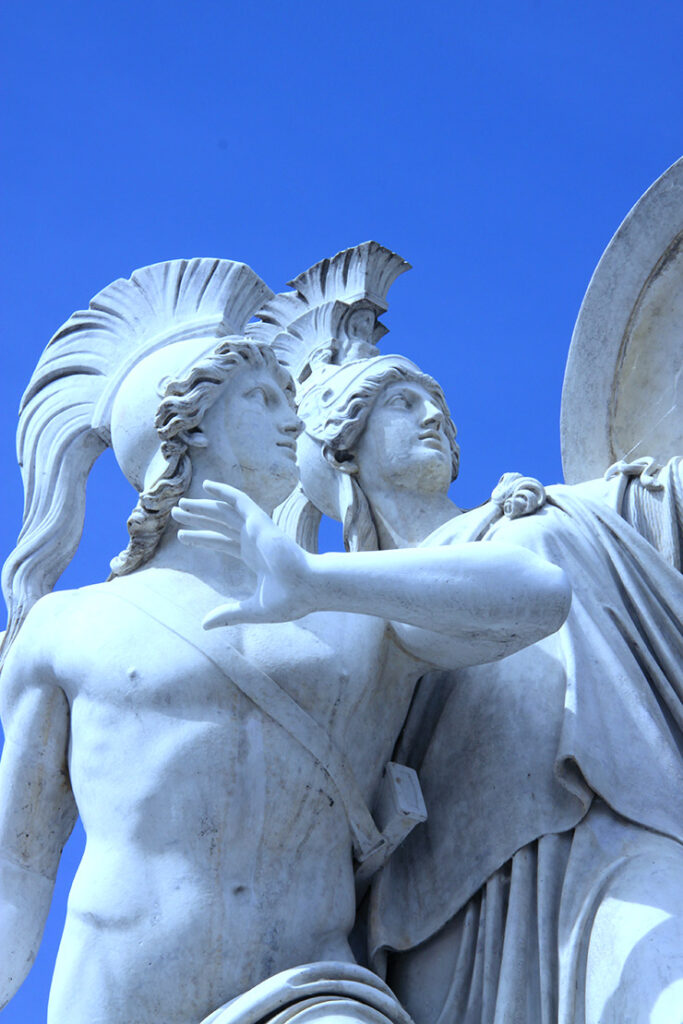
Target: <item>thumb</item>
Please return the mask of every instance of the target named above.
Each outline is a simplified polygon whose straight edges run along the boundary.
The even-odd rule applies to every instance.
[[[263,621],[263,612],[258,599],[251,598],[245,601],[236,601],[227,603],[209,612],[202,622],[203,629],[208,630],[222,626]]]

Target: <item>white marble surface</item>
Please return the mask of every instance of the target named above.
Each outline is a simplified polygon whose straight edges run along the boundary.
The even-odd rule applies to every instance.
[[[616,460],[634,461],[645,456],[654,458],[660,465],[683,450],[683,263],[683,158],[670,167],[651,187],[629,213],[602,256],[585,295],[572,338],[563,388],[561,424],[563,466],[566,482],[573,483],[598,477]]]
[[[667,1020],[683,990],[683,803],[681,643],[683,482],[680,459],[620,461],[602,478],[576,488],[546,489],[514,474],[493,491],[491,505],[464,515],[444,495],[453,468],[443,427],[448,415],[435,387],[401,357],[377,357],[339,367],[319,366],[298,387],[305,432],[298,442],[303,489],[320,509],[344,521],[347,542],[362,549],[483,540],[495,545],[504,538],[563,566],[574,587],[572,610],[560,632],[504,660],[422,680],[396,755],[420,769],[429,818],[396,852],[374,886],[370,939],[377,966],[388,960],[389,979],[418,1024],[452,1019],[472,1023],[506,1014],[516,1020],[584,1022]],[[631,384],[640,372],[642,392],[654,387],[659,364],[659,397],[676,375],[667,373],[661,354],[680,364],[680,332],[676,335],[675,303],[662,296],[676,275],[676,260],[663,260],[657,291],[661,323],[651,324],[650,348],[610,369],[610,398],[620,400],[626,430],[646,429],[654,413]],[[611,461],[590,432],[603,407],[593,410],[582,392],[571,425],[601,474]],[[668,424],[657,413],[664,453],[678,451],[676,407]],[[435,430],[434,453],[420,465],[412,460],[413,443]],[[605,361],[615,355],[594,348],[587,355]],[[663,231],[668,207],[663,203],[657,223]],[[570,362],[568,392],[577,379]],[[642,643],[653,653],[644,665]]]
[[[36,955],[63,844],[80,812],[88,843],[73,886],[50,999],[49,1024],[209,1024],[396,1024],[477,1023],[496,1014],[531,1024],[665,1023],[683,987],[683,679],[681,675],[681,459],[620,461],[604,479],[550,489],[518,472],[503,475],[485,506],[464,514],[446,495],[460,462],[455,428],[439,385],[403,357],[377,355],[389,286],[408,264],[373,241],[317,263],[277,296],[244,264],[202,259],[154,265],[108,287],[57,332],[29,384],[22,408],[19,446],[27,495],[26,526],[2,573],[10,614],[0,679],[0,710],[6,741],[0,766],[0,1002],[12,998]],[[598,346],[603,278],[625,237],[638,241],[641,213],[679,208],[679,164],[631,215],[605,258],[582,310],[565,388],[564,434],[582,476],[632,430],[636,397],[660,376],[676,340],[678,256],[671,248],[630,313],[626,340]],[[88,469],[107,444],[139,493],[126,550],[112,563],[112,579],[77,591],[50,592],[78,545]],[[341,518],[350,553],[317,555],[315,535],[321,512]],[[592,358],[596,367],[593,416],[582,440],[570,413]],[[654,244],[648,239],[615,293],[621,312]],[[374,973],[355,963],[354,951],[368,938]],[[420,770],[427,822],[414,780],[405,764]],[[369,914],[355,915],[371,881]],[[398,1000],[377,976],[386,970]]]
[[[334,1021],[338,1024],[413,1024],[384,982],[371,972],[355,964],[321,962],[288,970],[266,980],[209,1016],[202,1024],[286,1024],[322,1024],[326,1021]]]
[[[267,346],[228,336],[191,338],[197,318],[182,307],[173,320],[165,302],[122,353],[111,344],[127,321],[111,309],[117,292],[129,299],[125,282],[110,290],[108,312],[94,331],[80,314],[57,336],[35,377],[24,409],[32,424],[23,451],[34,458],[36,507],[52,511],[39,460],[67,458],[51,441],[69,425],[75,439],[110,438],[122,468],[141,490],[128,551],[114,563],[115,580],[76,591],[39,595],[25,586],[26,544],[10,559],[16,625],[2,672],[2,717],[7,739],[0,768],[1,921],[2,1000],[12,997],[35,956],[63,843],[79,811],[87,832],[86,850],[74,882],[50,998],[50,1022],[194,1022],[280,970],[317,960],[354,961],[348,943],[356,909],[353,852],[362,867],[379,835],[369,815],[419,675],[432,665],[456,666],[503,656],[557,629],[567,613],[571,595],[562,570],[514,548],[471,546],[318,556],[306,553],[276,527],[269,515],[296,483],[295,438],[301,427],[293,409],[291,384]],[[165,265],[136,273],[156,291],[179,294],[187,266]],[[92,450],[86,442],[56,468],[83,488]],[[212,302],[248,311],[242,270]],[[36,518],[29,529],[67,561],[71,542]],[[410,445],[414,465],[442,456],[434,431]],[[193,295],[203,298],[215,273],[209,262],[194,261]],[[176,519],[199,529],[180,539],[168,505],[184,494]],[[101,372],[81,380],[84,351]],[[246,282],[252,294],[261,290],[251,271]],[[72,399],[90,402],[88,417]],[[201,631],[205,618],[219,630]],[[205,492],[204,479],[221,480]]]

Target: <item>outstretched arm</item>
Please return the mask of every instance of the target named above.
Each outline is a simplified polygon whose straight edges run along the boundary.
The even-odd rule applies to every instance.
[[[242,560],[256,573],[256,590],[247,600],[230,602],[213,611],[204,622],[207,628],[240,622],[281,621],[299,618],[314,611],[341,611],[373,615],[392,621],[403,645],[422,660],[449,667],[492,660],[528,645],[560,628],[570,604],[570,588],[561,570],[524,549],[504,545],[471,544],[362,553],[312,555],[297,547],[247,495],[225,485],[206,483],[205,488],[214,500],[181,502],[173,517],[184,527],[178,535],[185,543],[212,547]]]
[[[0,680],[0,710],[5,737],[0,766],[0,1009],[11,999],[29,972],[38,950],[50,904],[61,851],[78,815],[68,780],[67,759],[69,711],[64,692],[47,679],[36,658],[41,638],[36,628],[40,611],[26,620],[6,662]]]

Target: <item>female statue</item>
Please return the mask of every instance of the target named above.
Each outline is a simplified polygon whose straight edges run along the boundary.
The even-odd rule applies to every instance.
[[[309,381],[298,408],[306,426],[298,445],[303,488],[321,508],[345,522],[347,546],[387,547],[475,540],[519,544],[564,568],[575,591],[570,615],[559,632],[497,663],[458,670],[445,687],[443,674],[422,680],[395,757],[418,768],[429,817],[398,849],[374,886],[369,936],[377,964],[389,953],[387,979],[418,1024],[518,1020],[549,1022],[648,1020],[654,1006],[673,1006],[683,984],[683,677],[681,671],[683,586],[680,575],[683,489],[680,458],[657,470],[648,460],[616,467],[603,482],[544,490],[534,480],[504,477],[488,504],[464,515],[445,495],[458,461],[447,456],[456,432],[436,388],[400,357],[378,357],[325,373],[319,387]],[[434,436],[429,463],[409,462],[410,439]]]
[[[514,543],[563,567],[574,589],[571,612],[560,632],[500,661],[422,679],[394,757],[418,767],[429,817],[397,850],[375,883],[369,919],[371,954],[419,1024],[523,1021],[562,1024],[673,1020],[683,1002],[683,679],[681,675],[683,507],[682,459],[619,461],[598,481],[545,490],[538,482],[515,475],[504,476],[487,504],[463,515],[446,495],[455,462],[446,454],[455,429],[432,383],[400,357],[376,357],[377,322],[371,318],[360,341],[348,330],[359,304],[358,273],[349,288],[343,272],[364,258],[375,261],[374,282],[388,280],[407,266],[395,255],[367,243],[308,269],[291,283],[297,291],[273,298],[266,307],[264,328],[294,372],[305,431],[297,442],[303,489],[278,514],[292,534],[313,548],[319,511],[343,521],[348,549],[477,541]],[[655,307],[642,314],[643,296],[666,262],[660,244],[677,251],[671,221],[672,196],[680,204],[680,168],[677,164],[642,201],[617,234],[594,280],[579,340],[588,351],[582,388],[589,387],[591,366],[623,362],[622,321],[660,325],[659,336],[639,329],[631,346],[641,346],[625,370],[632,399],[636,381],[654,380],[662,348],[679,336],[676,290],[664,301],[653,284]],[[629,304],[615,309],[610,351],[594,349],[607,333],[614,281]],[[433,435],[429,464],[410,460],[415,440]],[[375,313],[386,310],[386,294],[367,276]],[[662,400],[654,409],[676,416],[676,403]],[[585,457],[590,439],[580,438],[579,451]],[[629,421],[621,403],[619,430]],[[579,396],[574,365],[573,405]],[[312,343],[310,324],[322,335]]]

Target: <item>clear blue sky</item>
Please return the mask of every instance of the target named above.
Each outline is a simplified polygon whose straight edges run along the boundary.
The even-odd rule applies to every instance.
[[[3,362],[1,407],[3,506],[0,520],[3,557],[11,549],[20,523],[21,489],[12,446],[18,400],[41,350],[57,327],[104,285],[144,264],[175,257],[216,256],[246,261],[275,289],[324,255],[372,237],[399,252],[415,266],[393,286],[384,350],[408,353],[442,382],[460,430],[463,469],[453,497],[467,507],[486,498],[503,470],[520,470],[552,483],[560,478],[558,415],[564,361],[579,304],[599,256],[628,210],[652,181],[683,153],[683,6],[676,0],[461,2],[362,0],[246,4],[227,0],[115,0],[38,0],[29,4],[6,4],[0,18],[3,273],[0,310]],[[105,457],[94,471],[84,543],[63,584],[72,586],[100,580],[125,541],[125,520],[134,500]],[[43,948],[30,979],[2,1017],[3,1024],[41,1024],[71,873],[80,850],[78,833],[70,845]]]

